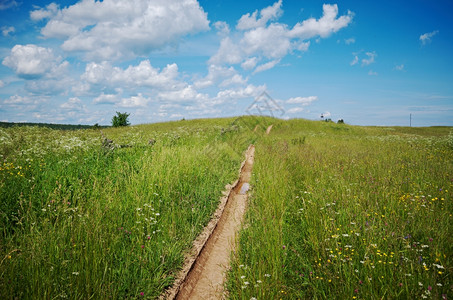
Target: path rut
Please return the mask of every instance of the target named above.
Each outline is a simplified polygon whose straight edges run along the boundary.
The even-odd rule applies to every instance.
[[[247,193],[253,165],[255,147],[250,145],[246,153],[246,158],[241,166],[239,178],[229,189],[225,198],[220,204],[213,220],[215,224],[210,223],[205,230],[200,236],[202,245],[192,256],[196,256],[187,262],[185,269],[182,270],[183,274],[183,278],[179,278],[172,290],[167,295],[166,299],[221,299],[225,297],[224,284],[229,265],[230,256],[235,247],[235,242],[236,234],[239,230],[246,210],[247,202]]]

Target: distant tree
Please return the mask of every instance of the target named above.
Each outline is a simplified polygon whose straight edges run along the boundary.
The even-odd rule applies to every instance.
[[[112,126],[115,127],[126,126],[130,125],[128,118],[130,114],[126,113],[115,112],[118,114],[115,116],[113,116],[112,121]]]
[[[339,124],[344,124],[344,120],[342,119],[340,119],[336,122]]]

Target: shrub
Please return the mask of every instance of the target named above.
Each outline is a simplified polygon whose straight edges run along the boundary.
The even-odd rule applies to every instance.
[[[115,116],[113,116],[112,121],[112,126],[115,127],[126,126],[130,125],[128,118],[130,114],[126,113],[115,112],[118,114]]]

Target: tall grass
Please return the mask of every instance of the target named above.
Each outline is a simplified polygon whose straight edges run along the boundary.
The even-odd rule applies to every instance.
[[[215,209],[225,185],[235,180],[243,152],[248,142],[247,138],[239,139],[243,133],[242,127],[223,135],[221,129],[230,127],[232,119],[177,122],[103,130],[103,134],[124,148],[103,149],[101,133],[92,130],[64,132],[49,129],[20,127],[2,130],[2,163],[0,171],[1,207],[0,232],[0,298],[36,299],[41,298],[132,298],[138,297],[155,298],[173,282],[173,277],[182,265],[184,255]],[[147,144],[150,139],[156,140],[154,145]],[[243,143],[232,142],[237,139]]]
[[[363,128],[320,122],[310,122],[293,120],[275,126],[271,135],[256,146],[255,161],[252,183],[253,189],[245,225],[240,235],[240,250],[235,254],[228,283],[231,299],[294,299],[319,298],[323,299],[440,298],[452,295],[452,273],[453,262],[452,231],[453,152],[448,143],[448,128],[411,129],[407,128]]]

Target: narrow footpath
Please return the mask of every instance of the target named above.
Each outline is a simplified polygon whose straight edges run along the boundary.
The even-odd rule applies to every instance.
[[[200,236],[205,236],[204,240],[191,261],[186,264],[183,276],[176,281],[175,285],[165,297],[167,299],[220,299],[224,298],[224,285],[230,262],[230,256],[235,247],[236,241],[236,235],[240,228],[247,206],[247,193],[250,187],[249,183],[253,166],[255,146],[250,145],[246,152],[246,158],[241,166],[239,178],[229,189],[226,194],[225,201],[221,201],[218,209],[215,214],[219,218],[213,217],[214,224],[210,223],[207,227],[208,235],[205,230]]]

